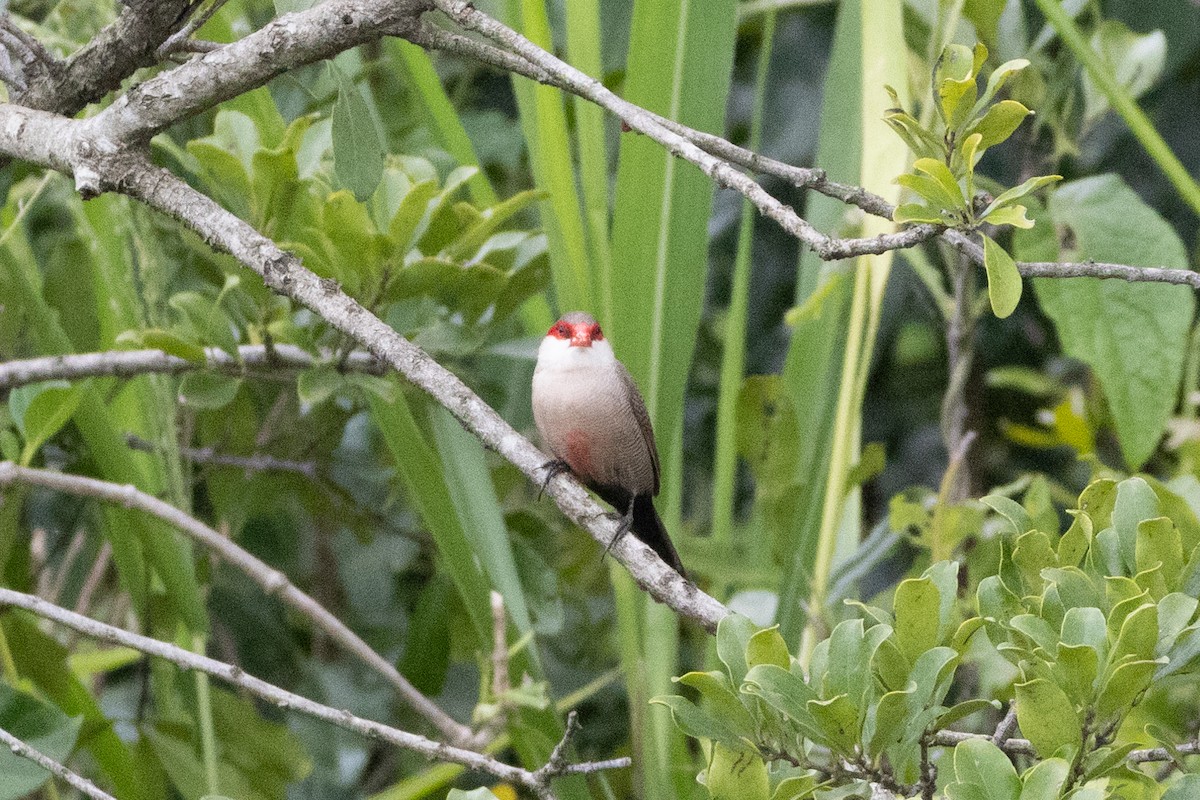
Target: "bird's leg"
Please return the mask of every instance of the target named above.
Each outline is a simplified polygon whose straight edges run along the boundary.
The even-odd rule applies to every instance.
[[[620,521],[616,531],[606,547],[602,555],[602,560],[622,537],[631,529],[633,522],[633,511],[636,495],[631,496],[628,508],[624,516],[613,515]]]
[[[539,502],[552,479],[565,472],[570,472],[570,465],[564,460],[555,458],[548,461],[543,464],[541,468],[546,470],[546,475],[539,490],[538,498]]]

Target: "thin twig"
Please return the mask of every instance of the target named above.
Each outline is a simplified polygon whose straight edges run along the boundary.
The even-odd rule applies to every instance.
[[[313,480],[319,479],[318,466],[314,461],[298,461],[279,458],[265,453],[256,453],[246,456],[222,453],[211,447],[179,447],[179,454],[189,461],[198,464],[240,469],[249,475],[269,471],[296,473]],[[129,432],[126,436],[126,443],[132,449],[151,453],[158,452],[154,445]]]
[[[72,771],[62,764],[50,758],[4,729],[0,727],[0,742],[6,745],[16,755],[34,762],[75,789],[93,800],[117,800],[97,787],[92,782]]]
[[[161,59],[173,52],[195,46],[197,43],[189,40],[195,32],[211,19],[215,12],[225,5],[226,0],[212,0],[202,13],[193,15],[186,25],[166,39],[156,52],[157,56]],[[214,46],[203,52],[218,48],[222,45],[216,43],[206,43]]]
[[[187,360],[156,349],[125,351],[120,350],[50,356],[0,363],[0,392],[37,382],[56,379],[67,380],[107,376],[128,378],[153,373],[178,375],[205,369],[236,376],[252,373],[270,374],[303,370],[327,363],[332,354],[325,352],[314,355],[296,345],[278,344],[269,349],[262,345],[242,345],[236,358],[218,348],[205,348],[205,362]],[[385,367],[377,358],[366,352],[354,352],[346,359],[346,370],[377,375],[383,374]]]
[[[1017,723],[1017,717],[1015,701],[1010,701],[1007,712],[997,727],[992,737],[992,743],[998,747],[1002,747],[1006,741],[1010,739]]]
[[[529,788],[543,800],[553,800],[554,796],[546,785],[544,775],[500,762],[483,754],[439,742],[315,702],[250,675],[240,668],[184,649],[174,645],[117,628],[77,614],[33,596],[0,587],[0,605],[20,608],[93,638],[131,648],[148,655],[164,659],[186,670],[196,670],[225,681],[282,709],[296,711],[373,739],[381,740],[439,761],[456,763]],[[630,760],[622,759],[609,768],[627,768]],[[575,765],[577,771],[586,765]]]
[[[437,730],[453,742],[473,742],[471,730],[453,719],[412,685],[392,664],[377,653],[347,626],[311,597],[292,584],[284,573],[274,569],[213,529],[175,507],[130,485],[124,486],[87,477],[19,466],[10,462],[0,462],[0,490],[14,483],[40,486],[74,495],[89,497],[139,510],[161,519],[212,551],[247,575],[269,596],[275,596],[310,620],[316,627],[387,679],[402,697]]]

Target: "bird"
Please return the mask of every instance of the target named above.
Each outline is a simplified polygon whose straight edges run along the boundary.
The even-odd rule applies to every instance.
[[[628,531],[655,551],[663,561],[685,577],[685,571],[652,500],[660,490],[660,467],[653,429],[643,398],[627,368],[619,361],[596,320],[584,311],[563,314],[550,328],[540,345],[532,383],[532,407],[536,428],[554,458],[542,466],[548,471],[542,489],[558,474],[567,470],[618,512],[621,524],[605,552]]]

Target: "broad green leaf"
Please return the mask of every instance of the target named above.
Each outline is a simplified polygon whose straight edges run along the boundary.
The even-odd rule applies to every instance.
[[[1016,501],[1002,495],[988,495],[979,500],[1009,522],[1008,532],[1019,535],[1031,530],[1033,526],[1028,511]]]
[[[83,384],[72,385],[62,381],[51,381],[21,387],[10,394],[10,409],[15,423],[24,438],[24,446],[21,453],[21,464],[29,465],[37,451],[71,419],[84,396],[85,388]]]
[[[1022,292],[1022,278],[1012,257],[990,237],[983,235],[984,253],[984,264],[988,281],[988,295],[994,314],[1000,319],[1006,318],[1017,308]]]
[[[446,800],[499,800],[495,794],[485,787],[481,787],[468,791],[451,788],[448,794]]]
[[[398,252],[402,254],[406,253],[414,246],[413,237],[429,206],[430,201],[437,195],[439,188],[435,181],[425,180],[412,186],[403,198],[388,226],[388,235]]]
[[[1112,671],[1101,691],[1096,704],[1096,712],[1098,720],[1107,722],[1130,707],[1141,693],[1147,689],[1161,662],[1151,660],[1125,662]]]
[[[932,158],[922,158],[915,161],[913,165],[914,169],[927,175],[940,186],[946,199],[954,201],[947,208],[967,208],[967,201],[964,197],[961,187],[951,171],[942,161]]]
[[[929,176],[911,173],[906,173],[897,177],[895,182],[915,192],[931,204],[932,208],[942,211],[960,211],[963,206],[963,200],[961,194],[956,192],[952,193],[940,182]]]
[[[1059,800],[1061,789],[1065,782],[1070,771],[1070,763],[1060,758],[1050,758],[1039,763],[1027,770],[1022,776],[1022,786],[1019,800]]]
[[[1188,800],[1200,796],[1200,775],[1194,774],[1186,774],[1180,776],[1178,780],[1173,783],[1162,796],[1162,800]]]
[[[1136,542],[1136,565],[1139,572],[1161,565],[1161,574],[1168,587],[1172,589],[1176,588],[1180,572],[1183,565],[1183,554],[1179,531],[1171,520],[1165,516],[1140,522],[1137,527]]]
[[[61,763],[67,760],[78,737],[82,718],[69,718],[57,707],[0,683],[0,726],[14,736],[52,759]],[[4,747],[0,749],[0,800],[16,800],[32,792],[50,777],[49,773],[36,763],[17,756]]]
[[[808,704],[818,699],[814,690],[797,675],[771,664],[764,664],[754,668],[747,673],[743,685],[743,691],[762,698],[767,705],[794,721],[809,738],[823,740],[824,736]]]
[[[969,798],[973,800],[1017,800],[1020,790],[1020,780],[1008,757],[990,741],[981,739],[970,739],[957,745],[953,752],[953,762],[955,782],[947,787],[947,795],[954,800]]]
[[[816,721],[823,736],[817,741],[823,741],[832,749],[843,755],[850,755],[854,753],[860,737],[859,720],[859,712],[855,704],[844,693],[826,700],[811,700],[806,703],[809,712]]]
[[[1062,176],[1054,175],[1038,176],[1027,180],[1018,186],[1007,190],[998,195],[994,199],[985,209],[981,216],[986,218],[995,211],[1006,205],[1014,202],[1043,187],[1062,180]]]
[[[980,96],[972,112],[972,116],[977,116],[995,97],[997,93],[1013,75],[1027,67],[1030,63],[1027,59],[1021,58],[1005,62],[995,69],[989,76],[985,90]]]
[[[810,775],[787,777],[777,785],[771,796],[771,800],[806,800],[812,796],[812,791],[818,784],[817,779]]]
[[[332,112],[332,125],[334,169],[339,181],[351,191],[360,202],[365,202],[374,192],[382,178],[384,166],[384,151],[374,119],[355,82],[330,62],[329,68],[338,86],[338,96]]]
[[[207,356],[203,347],[185,339],[169,331],[158,329],[148,329],[136,333],[138,339],[145,347],[161,350],[166,353],[199,365],[205,365],[207,361]]]
[[[759,631],[752,636],[746,648],[746,658],[748,666],[752,668],[760,664],[773,664],[783,669],[788,669],[792,663],[787,646],[779,632],[777,625],[767,629]]]
[[[990,107],[983,117],[969,127],[966,132],[967,136],[978,134],[982,137],[977,149],[980,154],[990,148],[1007,140],[1017,129],[1027,116],[1033,113],[1025,105],[1013,100],[1004,100]]]
[[[711,800],[768,800],[770,795],[767,765],[756,752],[747,752],[746,747],[730,748],[718,741],[714,746],[705,781]]]
[[[725,667],[733,686],[740,686],[749,669],[746,657],[747,648],[751,639],[757,630],[755,625],[747,618],[738,614],[728,614],[719,621],[716,639],[716,648],[718,657]]]
[[[1191,288],[1158,284],[1139,284],[1091,279],[1040,279],[1033,281],[1039,301],[1055,326],[1066,353],[1087,363],[1096,373],[1107,399],[1126,462],[1135,469],[1153,453],[1175,404],[1195,302]],[[1073,246],[1060,254],[1053,238],[1033,247],[1035,229],[1028,234],[1018,231],[1014,242],[1021,260],[1098,260],[1142,266],[1188,267],[1184,246],[1170,225],[1114,175],[1103,175],[1068,183],[1057,190],[1050,202],[1050,217]]]
[[[893,213],[892,221],[903,224],[914,223],[924,223],[950,225],[956,221],[940,211],[929,206],[913,203],[904,203],[898,205]]]
[[[694,689],[700,694],[703,707],[720,719],[729,730],[738,736],[751,737],[755,736],[755,725],[754,720],[733,689],[725,673],[716,671],[710,672],[700,672],[692,671],[674,680]]]
[[[655,697],[650,700],[651,704],[661,705],[668,708],[675,723],[685,734],[693,738],[704,739],[722,743],[732,748],[738,749],[744,746],[738,736],[731,731],[717,715],[700,708],[690,701],[680,696],[671,695]]]
[[[231,321],[222,309],[217,300],[194,291],[183,291],[172,295],[168,301],[169,305],[181,314],[194,336],[203,342],[220,348],[237,359],[237,342],[234,335]]]
[[[1048,758],[1059,752],[1060,748],[1069,747],[1068,754],[1073,754],[1081,744],[1081,724],[1075,709],[1062,689],[1043,677],[1015,685],[1018,723],[1022,732],[1030,741],[1041,757]]]
[[[895,632],[900,649],[910,662],[914,662],[922,653],[939,644],[939,617],[940,595],[937,588],[929,578],[904,580],[896,589],[895,604]]]
[[[1026,216],[1026,206],[1014,205],[995,210],[985,217],[981,215],[981,221],[985,220],[992,225],[1010,225],[1014,227],[1025,229],[1031,228],[1035,223]]]

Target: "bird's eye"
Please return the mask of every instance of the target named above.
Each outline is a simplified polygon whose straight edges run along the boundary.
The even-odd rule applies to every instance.
[[[604,339],[604,336],[600,327],[598,324],[594,324],[591,329],[591,336],[592,340],[596,341],[600,341]]]
[[[566,323],[559,321],[549,330],[548,335],[552,336],[559,339],[569,339],[571,336],[571,332],[568,325]]]

